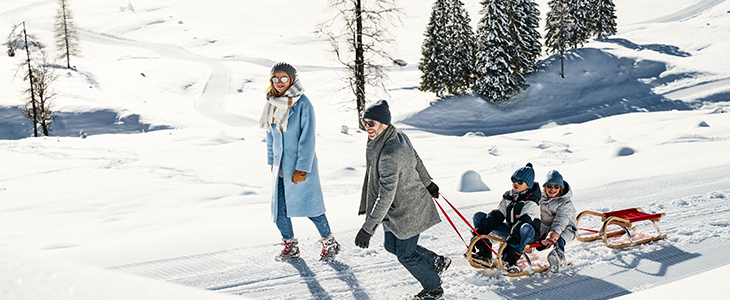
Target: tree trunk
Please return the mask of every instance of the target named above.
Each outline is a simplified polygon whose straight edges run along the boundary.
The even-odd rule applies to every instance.
[[[564,52],[562,49],[560,52],[561,71],[561,78],[564,78]]]
[[[69,41],[69,37],[67,19],[66,17],[67,15],[65,2],[63,6],[62,5],[63,21],[64,37],[67,63],[67,69],[70,69],[70,56]]]
[[[362,40],[363,25],[362,20],[362,0],[357,0],[355,9],[356,19],[356,30],[354,39],[355,59],[355,75],[354,82],[355,80],[354,92],[356,96],[356,102],[358,114],[358,123],[360,129],[365,130],[364,125],[360,121],[363,117],[366,103],[365,94],[364,61],[364,52]]]
[[[38,121],[37,114],[37,110],[35,97],[34,86],[34,79],[31,64],[30,52],[28,44],[27,35],[25,24],[23,21],[23,32],[24,38],[27,57],[28,70],[29,74],[30,90],[32,109],[33,128],[34,132],[34,137],[38,137],[37,122]]]

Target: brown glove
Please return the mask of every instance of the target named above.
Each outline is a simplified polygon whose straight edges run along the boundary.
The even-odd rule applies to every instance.
[[[306,179],[306,172],[298,170],[296,170],[292,175],[292,181],[295,185],[296,184],[299,182],[304,182]]]

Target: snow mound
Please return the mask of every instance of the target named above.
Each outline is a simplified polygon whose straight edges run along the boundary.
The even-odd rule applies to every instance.
[[[482,181],[481,176],[477,172],[472,170],[468,170],[460,176],[458,176],[455,184],[454,189],[461,192],[473,192],[490,191],[487,185]]]
[[[634,154],[635,153],[634,149],[631,148],[626,146],[618,146],[616,147],[615,147],[612,153],[614,153],[614,155],[620,157],[625,156],[629,156]]]
[[[700,121],[698,125],[698,127],[710,127],[710,125],[704,121]]]

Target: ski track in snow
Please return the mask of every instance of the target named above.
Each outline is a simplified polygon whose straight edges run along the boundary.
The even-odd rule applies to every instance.
[[[705,0],[694,4],[686,8],[676,12],[661,17],[646,21],[638,23],[638,24],[651,23],[664,23],[680,21],[686,19],[692,18],[696,15],[708,10],[725,1],[726,0]]]
[[[225,96],[229,95],[232,88],[231,71],[223,62],[230,61],[238,61],[261,65],[267,68],[274,63],[270,61],[259,59],[251,59],[243,57],[209,58],[191,53],[179,46],[138,41],[96,32],[88,29],[80,28],[79,32],[84,41],[106,45],[139,48],[152,51],[164,57],[191,62],[199,62],[208,65],[211,69],[211,74],[205,84],[205,88],[195,103],[196,110],[206,117],[231,126],[250,126],[256,124],[256,120],[240,115],[232,114],[225,106]],[[20,22],[24,13],[45,5],[52,5],[55,1],[41,1],[14,9],[3,13],[0,17],[15,25]],[[52,31],[51,27],[40,23],[33,23],[32,26],[46,31]]]
[[[646,181],[629,181],[609,184],[606,193],[614,195],[589,198],[581,193],[574,197],[578,211],[589,210],[600,212],[627,208],[623,202],[636,202],[636,197],[647,199],[644,211],[652,213],[665,212],[666,216],[659,223],[662,233],[667,234],[668,239],[619,250],[609,249],[600,240],[584,243],[574,240],[566,245],[566,255],[572,265],[563,267],[559,273],[545,273],[519,278],[495,277],[486,275],[471,267],[462,256],[465,247],[446,220],[421,235],[420,244],[438,253],[453,258],[452,266],[441,276],[447,299],[536,299],[609,299],[650,287],[664,284],[718,267],[730,253],[730,189],[711,191],[720,185],[727,187],[730,179],[705,179],[701,182],[691,182],[687,193],[636,189],[635,186],[651,184]],[[280,249],[280,245],[262,245],[111,267],[116,270],[193,287],[261,299],[401,299],[419,291],[420,286],[382,245],[382,232],[375,233],[369,249],[360,249],[352,246],[356,230],[334,233],[344,248],[335,262],[325,263],[317,260],[320,247],[315,237],[300,240],[301,258],[285,262],[278,262],[273,259]],[[485,205],[472,205],[458,208],[465,217],[470,218],[474,213],[491,209]],[[468,230],[453,211],[446,210],[464,237],[470,237]],[[636,224],[639,231],[653,234],[650,221]],[[683,179],[670,177],[657,186],[667,187],[666,183]],[[633,201],[622,201],[623,196],[632,195]],[[581,220],[580,228],[587,225]]]

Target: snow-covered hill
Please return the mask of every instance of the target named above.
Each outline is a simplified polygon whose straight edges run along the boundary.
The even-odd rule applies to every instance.
[[[199,2],[74,0],[70,3],[80,29],[83,56],[71,60],[77,71],[58,70],[55,130],[52,137],[32,138],[18,111],[25,85],[17,68],[23,57],[0,56],[0,224],[0,299],[209,299],[222,298],[287,299],[401,299],[420,290],[418,283],[382,247],[382,232],[376,233],[369,249],[356,248],[352,242],[364,219],[356,215],[364,167],[365,132],[359,132],[339,66],[328,52],[328,42],[315,34],[315,25],[335,14],[323,1],[233,1]],[[497,108],[471,96],[443,98],[418,91],[420,47],[430,8],[421,1],[401,0],[403,26],[395,28],[395,56],[408,63],[405,67],[391,66],[387,94],[373,91],[372,99],[389,98],[396,126],[406,131],[444,196],[468,218],[478,211],[490,211],[509,187],[509,174],[529,161],[535,165],[539,182],[550,169],[558,169],[573,186],[576,210],[607,211],[631,207],[667,214],[658,225],[669,239],[622,250],[611,250],[599,242],[567,244],[567,256],[573,263],[559,272],[515,279],[483,275],[461,258],[466,247],[446,220],[421,235],[422,244],[455,260],[442,277],[447,299],[554,298],[586,299],[720,296],[729,266],[730,226],[730,58],[730,2],[715,0],[670,1],[650,0],[616,0],[619,34],[568,53],[565,80],[556,75],[556,58],[545,56],[537,73],[528,77],[530,88],[515,101]],[[343,250],[334,263],[318,263],[317,233],[307,220],[293,219],[303,252],[302,259],[286,263],[273,261],[280,235],[269,219],[269,170],[265,158],[264,134],[256,125],[271,64],[282,59],[295,65],[317,113],[317,147],[328,218]],[[55,1],[0,0],[0,29],[25,20],[29,30],[51,46]],[[454,186],[467,171],[475,171],[490,191],[462,192]],[[479,1],[464,1],[475,26],[479,17]],[[451,210],[447,210],[462,235],[469,236],[468,229]],[[693,284],[694,289],[674,289],[671,283]],[[537,1],[544,16],[548,1]],[[696,285],[712,279],[716,284]]]

